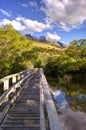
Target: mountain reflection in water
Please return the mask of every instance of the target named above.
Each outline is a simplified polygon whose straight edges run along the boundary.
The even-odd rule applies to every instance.
[[[66,94],[60,89],[56,89],[55,91],[52,91],[52,93],[57,105],[57,108],[60,110],[62,114],[60,115],[59,116],[63,126],[64,130],[86,130],[86,113],[78,111],[79,112],[73,112],[70,108],[66,98]]]

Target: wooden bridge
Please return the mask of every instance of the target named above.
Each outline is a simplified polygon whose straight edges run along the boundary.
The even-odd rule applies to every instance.
[[[22,72],[8,76],[0,80],[0,130],[63,130],[62,125],[58,116],[52,96],[50,92],[49,87],[42,69],[33,69],[31,70],[26,70]]]

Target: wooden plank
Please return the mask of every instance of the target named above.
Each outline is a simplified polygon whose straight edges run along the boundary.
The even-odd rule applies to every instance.
[[[21,128],[17,127],[17,128],[12,127],[8,127],[0,128],[0,130],[40,130],[40,127],[33,127],[35,126],[31,127],[27,128],[29,127],[22,127],[24,128],[20,127]]]
[[[40,124],[34,123],[35,124],[31,123],[33,124],[25,123],[3,123],[5,124],[1,127],[15,127],[13,128],[20,127],[24,127],[22,128],[27,127],[29,128],[30,127],[40,127]]]
[[[15,117],[12,113],[11,115],[7,115],[7,118],[11,119],[9,120],[13,119],[18,120],[18,119],[22,120],[25,119],[25,120],[27,119],[30,120],[28,119],[33,120],[35,119],[36,120],[40,120],[40,116],[39,115],[35,115],[35,114],[30,116],[29,114],[15,114]]]
[[[11,124],[11,123],[16,124],[31,124],[29,125],[34,124],[35,126],[35,123],[39,125],[39,118],[38,120],[36,119],[11,119],[7,118],[4,122],[4,124],[8,124],[6,123]]]
[[[48,84],[44,75],[42,71],[41,72],[41,77],[43,78],[41,78],[44,89],[44,94],[46,105],[48,116],[49,122],[50,130],[63,130],[61,123],[57,114],[55,106],[51,95],[49,89]]]

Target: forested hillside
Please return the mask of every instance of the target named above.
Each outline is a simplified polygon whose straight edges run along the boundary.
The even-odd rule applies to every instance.
[[[50,45],[37,42],[33,41],[27,39],[26,36],[21,35],[21,34],[14,29],[11,25],[7,25],[2,28],[0,28],[0,78],[1,78],[7,75],[21,71],[28,68],[39,67],[45,67],[46,64],[48,60],[48,58],[55,56],[58,56],[64,49],[63,50],[60,48]]]
[[[50,75],[53,75],[62,74],[62,75],[66,73],[72,74],[77,73],[85,73],[86,71],[86,39],[83,39],[79,41],[77,40],[72,41],[67,49],[58,57],[54,57],[49,59],[48,64],[46,66],[46,73]]]
[[[83,39],[79,41],[77,40],[72,41],[67,49],[57,47],[53,45],[45,44],[47,43],[42,43],[35,41],[30,40],[26,38],[27,37],[22,35],[14,29],[11,25],[7,25],[2,28],[0,28],[0,78],[7,75],[21,71],[28,68],[39,67],[43,67],[45,70],[46,74],[53,75],[69,73],[84,73],[86,70],[86,39]]]

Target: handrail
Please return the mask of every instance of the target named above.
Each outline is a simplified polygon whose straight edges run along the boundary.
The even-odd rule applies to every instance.
[[[34,73],[32,72],[36,71],[32,69],[28,69],[26,70],[25,70],[21,72],[14,74],[8,76],[1,79],[0,80],[3,84],[3,86],[1,86],[0,87],[2,87],[3,91],[2,95],[0,97],[0,105],[5,102],[8,101],[9,95],[11,92],[15,92],[16,90],[16,88],[20,87],[21,84],[24,80],[27,75],[28,77],[32,74]],[[11,77],[13,81],[10,87],[9,82],[9,81]],[[18,80],[17,77],[14,76],[19,76]]]
[[[45,118],[44,113],[44,108],[43,110],[44,104],[44,96],[42,83],[40,80],[40,130],[46,130]]]
[[[22,71],[18,73],[7,76],[1,79],[0,80],[0,89],[2,90],[2,94],[3,93],[7,90],[13,85],[23,78],[23,77],[32,71],[34,70],[32,69],[28,69],[23,71]]]
[[[5,102],[9,100],[8,98],[9,98],[10,93],[17,91],[16,90],[16,88],[21,87],[22,82],[27,78],[30,76],[31,76],[32,73],[28,72],[30,73],[27,75],[16,83],[17,84],[12,85],[8,90],[4,92],[0,98],[0,105]]]
[[[9,97],[9,95],[11,92],[16,91],[16,89],[17,87],[20,87],[20,90],[17,92],[16,93],[11,100],[8,103],[6,106],[0,114],[0,124],[1,124],[5,116],[10,108],[10,107],[16,100],[22,91],[28,85],[29,80],[33,77],[33,73],[34,71],[32,71],[30,72],[28,70],[27,75],[25,75],[25,77],[22,78],[20,81],[19,81],[10,88],[0,97],[0,106],[3,103],[8,100]],[[23,82],[24,82],[24,85],[23,85]],[[29,72],[29,73],[28,72]]]
[[[43,86],[44,92],[44,96],[46,107],[47,112],[48,116],[50,130],[63,130],[62,125],[59,118],[56,110],[55,105],[50,92],[49,89],[49,87],[46,79],[42,69],[40,69],[40,73],[41,81]]]
[[[21,74],[23,74],[28,71],[31,71],[29,70],[30,69],[26,70],[13,74],[12,74],[0,79],[0,84],[6,80],[7,80],[13,77],[17,76]]]

